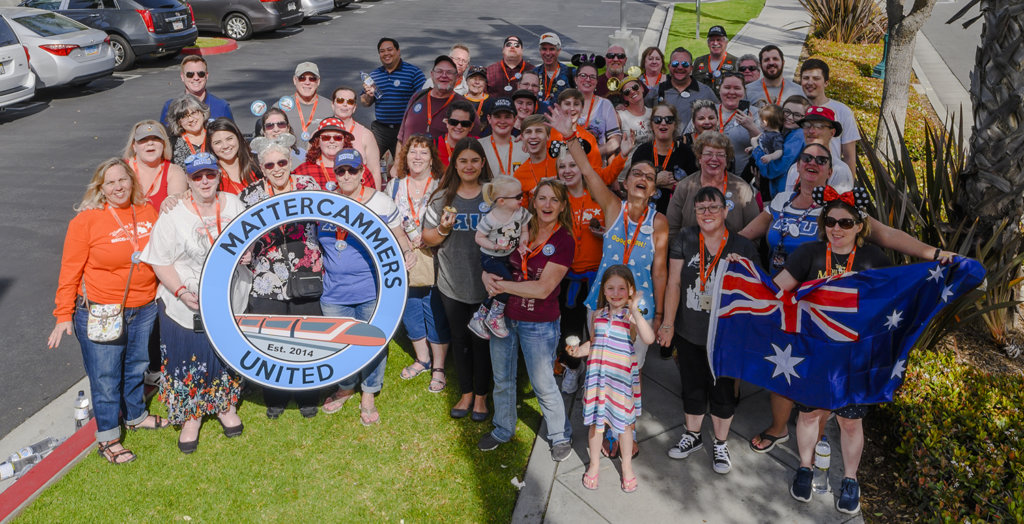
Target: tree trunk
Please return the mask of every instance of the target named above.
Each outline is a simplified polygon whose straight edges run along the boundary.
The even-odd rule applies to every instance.
[[[893,134],[892,140],[897,140],[896,133],[902,136],[905,123],[916,37],[919,30],[930,15],[936,0],[915,0],[909,13],[904,15],[904,0],[886,0],[886,11],[889,23],[888,40],[889,49],[886,60],[885,75],[880,112],[874,147],[881,154],[891,157],[890,153],[899,153],[890,149],[890,130]]]

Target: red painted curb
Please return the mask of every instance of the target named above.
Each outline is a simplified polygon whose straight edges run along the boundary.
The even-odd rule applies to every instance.
[[[203,48],[195,47],[187,47],[182,50],[182,54],[189,55],[196,55],[207,56],[227,53],[238,49],[237,41],[230,39],[225,39],[229,42],[223,45]]]

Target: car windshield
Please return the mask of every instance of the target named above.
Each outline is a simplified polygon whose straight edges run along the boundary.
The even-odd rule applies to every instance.
[[[20,17],[13,19],[18,23],[40,36],[47,37],[86,30],[88,27],[69,18],[53,13],[40,13]]]
[[[146,8],[154,9],[158,8],[162,9],[175,8],[180,8],[184,5],[176,0],[133,0],[138,4]]]
[[[10,27],[2,17],[0,17],[0,47],[19,44],[19,40]]]

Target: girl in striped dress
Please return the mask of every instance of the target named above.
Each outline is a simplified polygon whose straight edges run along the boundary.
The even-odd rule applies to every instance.
[[[609,426],[611,431],[619,435],[622,461],[622,490],[629,493],[637,489],[637,479],[632,468],[633,425],[641,410],[639,371],[633,349],[633,339],[638,335],[645,344],[654,343],[655,333],[638,308],[642,293],[637,292],[632,272],[627,266],[619,264],[608,267],[602,277],[598,302],[591,329],[593,340],[579,345],[578,341],[567,340],[569,354],[578,357],[589,356],[584,388],[584,424],[590,426],[589,437],[590,464],[583,478],[583,486],[594,491],[598,486],[600,453],[605,425]]]

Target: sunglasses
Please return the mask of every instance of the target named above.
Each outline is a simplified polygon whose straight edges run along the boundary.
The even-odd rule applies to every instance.
[[[613,59],[624,60],[626,59],[626,54],[624,53],[608,53],[604,56],[608,59],[611,60]]]
[[[353,107],[356,103],[356,100],[353,98],[336,98],[335,101],[336,104],[342,104],[353,105]]]
[[[696,214],[701,215],[710,213],[712,214],[720,212],[725,206],[718,204],[712,205],[695,207]]]
[[[358,168],[347,166],[340,166],[335,168],[335,173],[341,175],[351,175],[362,174],[363,170],[362,168]]]
[[[625,94],[629,94],[628,93],[640,91],[641,88],[639,84],[632,84],[632,86],[630,87],[623,88],[622,92]]]
[[[509,196],[504,196],[496,197],[495,200],[507,199],[520,200],[521,200],[523,196],[523,192],[519,192],[521,193],[515,195]]]
[[[518,48],[522,48],[522,44],[516,41],[509,41],[504,44],[504,47]]]
[[[319,80],[320,79],[316,76],[311,74],[305,74],[297,78],[301,81],[299,82],[315,82]]]
[[[857,223],[856,219],[851,218],[847,218],[837,219],[828,215],[824,220],[824,224],[826,228],[833,228],[837,225],[841,228],[845,230],[849,230],[853,228]]]
[[[689,68],[691,65],[691,63],[687,61],[673,61],[669,63],[672,68],[682,67],[680,68]]]
[[[186,78],[192,79],[193,78],[197,76],[199,77],[197,78],[204,78],[207,76],[207,72],[203,71],[198,71],[196,72],[190,71],[184,73]]]
[[[204,178],[204,177],[209,180],[213,180],[217,178],[220,174],[216,171],[208,170],[203,171],[194,173],[188,175],[191,181],[198,182]]]
[[[750,72],[757,71],[759,67],[755,66],[742,66],[737,69],[742,72]]]
[[[263,164],[264,169],[268,171],[273,170],[275,166],[280,167],[286,167],[289,163],[289,159],[281,159],[275,162],[267,162]]]
[[[265,130],[271,130],[275,128],[282,129],[288,129],[288,123],[284,121],[279,122],[267,122],[263,125]]]
[[[461,120],[453,118],[448,118],[447,121],[451,126],[456,127],[463,127],[468,128],[473,125],[473,120]]]
[[[322,134],[320,137],[321,142],[332,142],[330,141],[339,142],[344,142],[344,136],[339,134],[333,135]]]
[[[813,162],[820,166],[831,164],[831,158],[828,156],[819,156],[813,155],[806,153],[802,153],[799,157],[800,162],[809,163]]]
[[[651,120],[653,124],[657,125],[660,124],[675,124],[675,117],[670,115],[668,116],[653,116]]]

